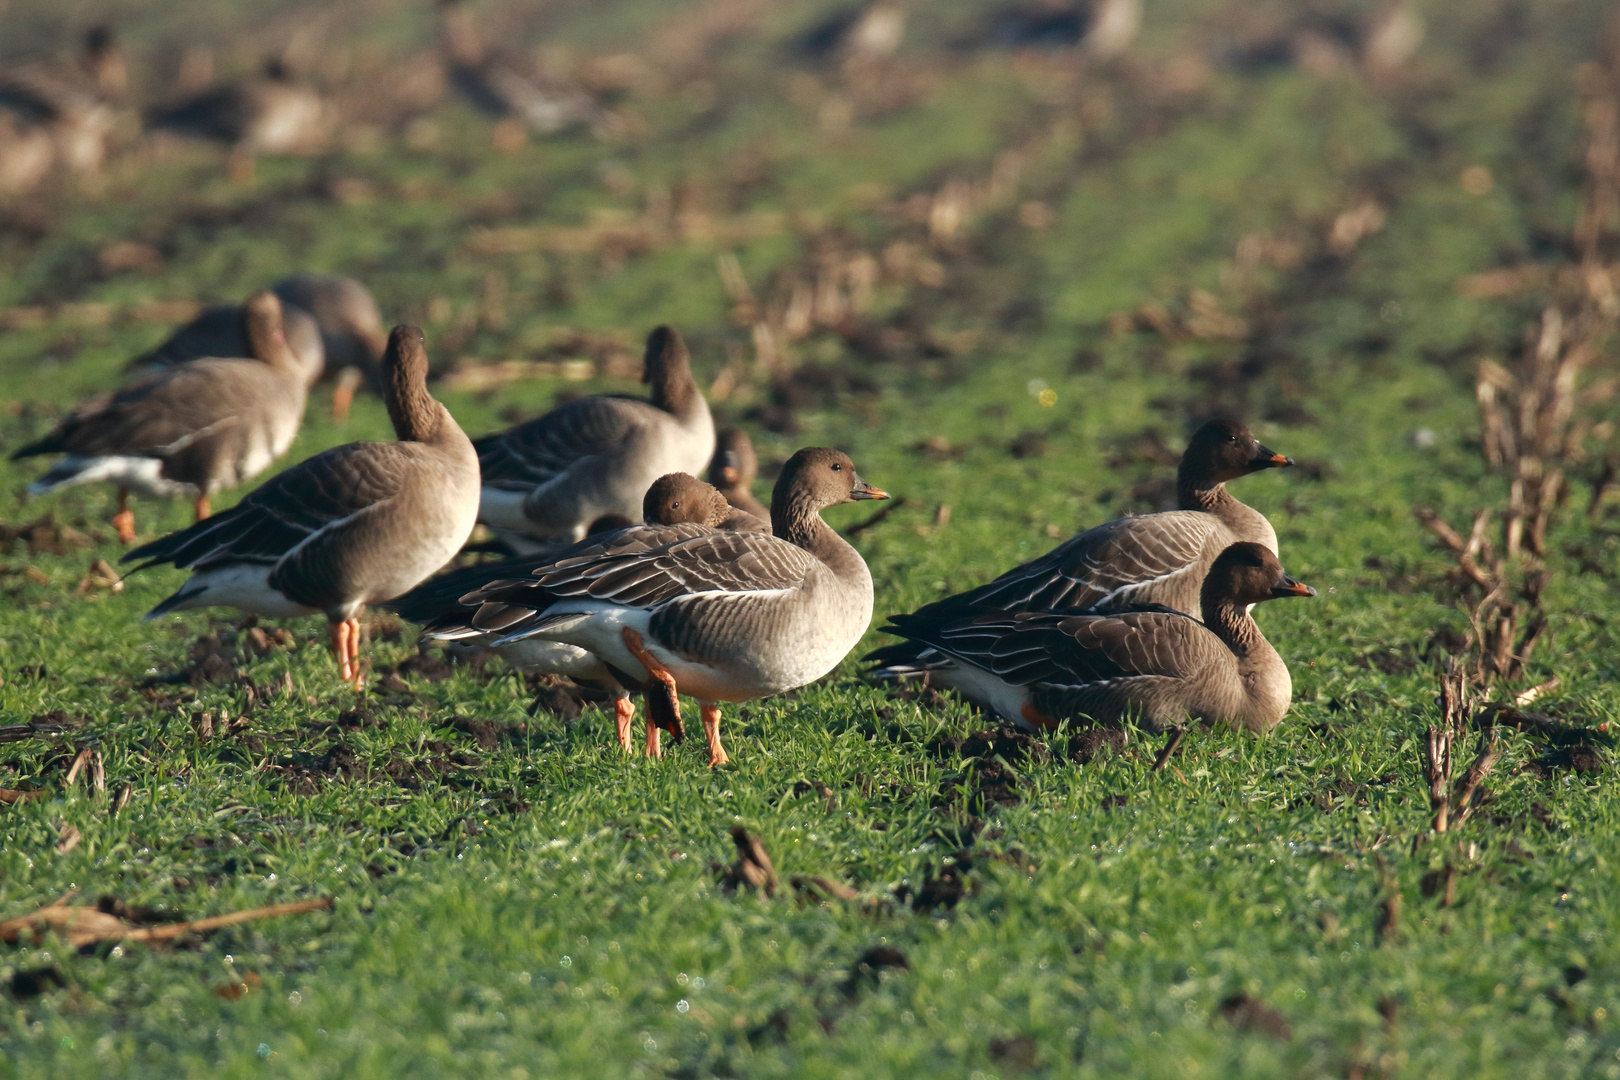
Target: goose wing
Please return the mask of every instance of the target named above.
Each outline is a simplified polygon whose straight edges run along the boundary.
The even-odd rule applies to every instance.
[[[1213,664],[1217,655],[1228,652],[1223,644],[1197,620],[1168,608],[1151,607],[1107,615],[1069,615],[1047,612],[986,615],[959,621],[946,621],[918,615],[896,616],[891,622],[892,631],[1016,685],[1076,688],[1141,677],[1183,678]]]
[[[314,556],[324,543],[316,538],[345,532],[362,515],[396,496],[413,470],[415,444],[355,442],[332,448],[274,476],[232,508],[125,554],[122,561],[145,560],[139,568],[164,563],[201,569],[232,562],[276,564],[303,548],[307,559]]]
[[[619,449],[645,424],[645,411],[652,407],[635,398],[600,395],[571,402],[510,430],[474,440],[484,486],[526,492],[559,476],[583,460],[597,457]]]

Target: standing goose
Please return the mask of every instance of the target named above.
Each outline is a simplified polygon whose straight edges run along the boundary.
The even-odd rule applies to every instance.
[[[49,435],[12,453],[12,460],[54,452],[66,455],[28,489],[33,493],[104,480],[118,485],[118,511],[113,521],[124,544],[134,540],[134,520],[126,500],[131,489],[157,496],[185,495],[193,500],[196,520],[207,518],[211,494],[254,477],[286,451],[301,424],[307,393],[307,370],[289,346],[282,330],[281,304],[273,294],[259,291],[248,298],[238,314],[251,359],[201,358],[139,377],[118,391],[90,399],[71,411]]]
[[[772,535],[684,526],[695,534],[645,549],[564,558],[535,572],[533,582],[491,586],[466,598],[485,603],[473,621],[480,629],[503,632],[502,642],[538,638],[577,646],[637,680],[663,683],[666,706],[678,716],[677,692],[698,698],[712,767],[729,761],[720,738],[718,702],[756,700],[805,685],[830,671],[858,641],[871,621],[873,583],[862,557],[820,518],[823,508],[856,500],[887,498],[887,494],[862,482],[846,454],[826,448],[804,448],[787,462],[773,492]]]
[[[534,539],[582,539],[588,524],[604,514],[616,513],[632,519],[639,515],[644,494],[655,479],[670,472],[701,473],[713,457],[715,437],[708,406],[692,377],[689,354],[679,335],[669,327],[658,327],[648,336],[642,380],[652,388],[649,400],[617,395],[596,395],[569,402],[515,428],[476,440],[483,484],[479,518],[522,554],[534,546]]]
[[[751,486],[758,473],[758,459],[747,432],[737,428],[726,428],[717,435],[715,452],[709,470],[709,482],[722,493],[729,504],[736,509],[768,523],[770,519],[770,512],[752,493]]]
[[[1244,425],[1225,420],[1211,420],[1195,431],[1180,461],[1177,480],[1177,511],[1126,516],[1085,531],[1049,552],[978,588],[924,605],[915,615],[955,621],[977,614],[1040,611],[1108,610],[1156,603],[1193,616],[1199,612],[1201,584],[1217,556],[1234,542],[1255,542],[1277,553],[1276,533],[1263,515],[1237,500],[1226,490],[1226,482],[1258,471],[1292,465],[1292,460],[1261,445]],[[866,658],[877,663],[876,678],[895,679],[927,673],[935,686],[956,687],[952,660],[917,642],[904,642],[874,651]]]
[[[408,620],[423,625],[423,637],[448,641],[452,648],[477,651],[489,648],[516,670],[530,674],[560,675],[607,692],[613,697],[618,743],[627,752],[631,750],[630,731],[635,712],[629,689],[645,690],[624,673],[613,671],[596,656],[576,646],[534,637],[497,645],[500,634],[479,630],[471,623],[479,605],[462,603],[462,597],[498,583],[519,585],[556,560],[648,549],[696,534],[696,529],[671,527],[693,525],[724,529],[735,519],[740,528],[758,530],[762,524],[733,510],[716,489],[684,473],[663,476],[650,487],[644,501],[644,526],[595,531],[579,544],[541,556],[523,556],[459,569],[428,580],[386,607]],[[645,739],[648,756],[658,756],[660,726],[681,735],[677,718],[650,708]],[[538,597],[526,594],[526,601],[533,603]]]
[[[305,152],[319,145],[331,121],[327,106],[317,89],[297,79],[282,57],[270,57],[259,76],[212,89],[153,114],[152,125],[233,145],[230,166],[233,177],[251,177],[255,155]]]
[[[325,613],[343,679],[361,685],[358,614],[366,605],[386,601],[405,593],[447,562],[466,541],[476,520],[478,464],[470,442],[446,409],[429,394],[426,385],[428,362],[420,329],[401,325],[392,332],[382,366],[385,401],[398,441],[391,443],[353,442],[325,451],[275,476],[227,512],[130,552],[124,560],[145,559],[140,568],[165,563],[194,571],[182,588],[148,612],[147,618],[196,607],[224,605],[272,618]]]
[[[338,373],[332,400],[332,416],[340,422],[346,420],[355,390],[368,377],[373,378],[387,339],[378,306],[365,286],[353,278],[302,272],[271,287],[283,304],[284,331],[289,343],[307,369],[312,383],[335,369]],[[236,307],[210,307],[153,349],[135,359],[135,366],[167,366],[204,356],[238,356],[245,347]]]
[[[439,0],[438,8],[441,46],[452,85],[476,108],[492,116],[514,118],[538,134],[550,135],[581,124],[597,125],[603,117],[594,99],[581,88],[541,77],[529,67],[487,47],[461,0]]]
[[[1189,719],[1223,723],[1257,732],[1268,732],[1281,721],[1291,701],[1291,683],[1286,666],[1249,615],[1249,606],[1274,598],[1315,595],[1314,590],[1286,575],[1273,552],[1258,543],[1242,542],[1227,547],[1214,562],[1201,587],[1202,622],[1163,607],[1099,614],[1024,611],[953,618],[919,614],[894,616],[890,629],[956,660],[959,684],[971,687],[970,696],[1027,729],[1053,728],[1062,720],[1084,718],[1106,725],[1132,718],[1154,732],[1181,725]]]

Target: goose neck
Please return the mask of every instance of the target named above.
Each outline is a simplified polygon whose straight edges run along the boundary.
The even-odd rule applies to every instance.
[[[1177,491],[1178,508],[1184,510],[1200,510],[1217,514],[1237,502],[1228,492],[1223,482],[1196,475],[1190,470],[1184,468],[1178,472]]]
[[[1248,605],[1230,597],[1209,595],[1206,591],[1201,604],[1205,625],[1226,643],[1238,657],[1245,658],[1258,651],[1264,641],[1263,635],[1248,612]]]
[[[424,381],[419,377],[411,378],[409,374],[396,368],[387,390],[386,406],[397,437],[400,441],[435,442],[444,432],[448,415],[441,405],[429,394]]]

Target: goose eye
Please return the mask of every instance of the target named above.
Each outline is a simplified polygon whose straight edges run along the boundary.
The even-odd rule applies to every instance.
[[[831,467],[833,471],[841,471],[842,467],[840,463],[832,463]]]

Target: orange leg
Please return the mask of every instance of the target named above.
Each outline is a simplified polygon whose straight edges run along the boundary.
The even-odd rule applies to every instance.
[[[656,707],[649,696],[648,711],[649,722],[658,722],[658,726],[666,727],[678,743],[684,739],[684,731],[680,717],[680,709],[676,683],[672,673],[647,651],[640,634],[631,628],[624,628],[620,634],[627,648],[648,672],[652,678],[662,685],[665,709]],[[658,691],[650,688],[649,695]],[[649,737],[649,748],[654,741]]]
[[[645,754],[649,757],[661,757],[662,753],[660,738],[660,731],[650,710],[646,719],[645,748]]]
[[[631,733],[631,727],[634,716],[635,706],[629,695],[615,698],[614,703],[617,739],[622,749],[627,753],[632,752]]]
[[[331,645],[340,673],[340,677],[347,681],[352,677],[352,669],[347,656],[347,621],[329,623],[329,630]]]
[[[195,521],[201,521],[211,516],[211,510],[209,498],[207,494],[202,494],[194,502],[194,517]]]
[[[719,730],[720,726],[721,712],[719,705],[711,702],[700,702],[700,714],[710,753],[709,765],[712,768],[727,764],[730,760],[721,742]]]
[[[344,623],[347,628],[348,666],[352,674],[351,682],[355,690],[359,691],[364,685],[364,681],[360,658],[361,625],[358,618],[351,618]]]
[[[129,492],[126,488],[119,487],[117,497],[117,511],[111,520],[121,543],[127,545],[133,543],[136,538],[134,516],[128,505]]]
[[[361,375],[358,369],[350,367],[343,370],[339,375],[333,391],[331,407],[333,420],[340,424],[346,422],[358,384],[361,380]]]

